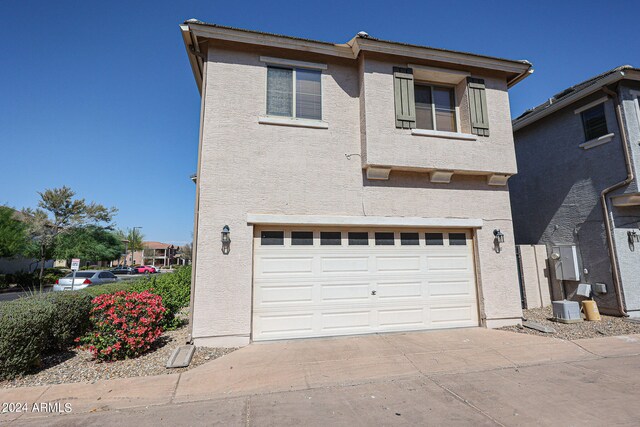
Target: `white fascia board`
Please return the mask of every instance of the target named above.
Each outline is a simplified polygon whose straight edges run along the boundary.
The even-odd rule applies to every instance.
[[[190,51],[190,46],[194,46],[194,50],[197,47],[196,44],[195,36],[192,36],[189,26],[184,24],[180,25],[180,29],[189,62],[200,93],[202,93],[202,83],[203,77],[201,68],[197,57]]]
[[[284,225],[347,226],[394,227],[403,227],[472,228],[482,228],[484,220],[476,218],[439,218],[405,217],[365,216],[342,216],[320,215],[290,215],[268,214],[254,214],[248,213],[247,218],[247,224],[263,224]]]

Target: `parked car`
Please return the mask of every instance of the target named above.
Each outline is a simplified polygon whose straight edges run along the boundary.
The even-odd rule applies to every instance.
[[[83,289],[89,286],[99,285],[116,282],[119,280],[111,271],[91,270],[84,271],[78,271],[75,275],[75,281],[73,278],[73,273],[70,273],[66,276],[57,280],[53,288],[53,291],[57,291],[76,290]]]
[[[155,267],[150,266],[146,266],[142,265],[143,266],[135,266],[134,268],[137,274],[148,274],[155,273],[156,271]]]
[[[161,267],[159,266],[147,265],[146,267],[152,268],[154,273],[159,273]]]
[[[128,275],[135,274],[136,272],[134,268],[130,266],[119,266],[110,270],[112,274],[118,275],[116,274],[124,275]]]

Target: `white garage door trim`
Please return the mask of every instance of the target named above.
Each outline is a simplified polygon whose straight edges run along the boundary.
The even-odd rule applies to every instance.
[[[472,235],[471,230],[429,229],[381,229],[260,226],[254,228],[254,256],[252,337],[254,341],[358,334],[382,332],[478,326],[478,309]],[[292,232],[312,232],[312,245],[292,245]],[[340,232],[340,245],[321,245],[321,232]],[[349,245],[349,232],[354,233],[367,233],[367,245]],[[375,245],[376,233],[393,233],[393,245]],[[282,232],[282,242],[278,237],[270,240],[276,245],[262,245],[262,234],[269,231]],[[442,244],[426,245],[426,233],[442,234]],[[418,236],[417,245],[402,245],[401,232],[404,238]],[[456,235],[463,238],[453,242],[465,244],[454,245],[449,241]],[[265,243],[269,242],[269,234],[265,234]],[[416,243],[411,238],[403,243]]]
[[[413,217],[373,216],[344,216],[322,215],[287,215],[265,214],[247,214],[247,223],[258,225],[289,225],[312,226],[331,226],[354,227],[362,226],[379,227],[410,228],[483,228],[483,220],[476,218],[435,218]]]

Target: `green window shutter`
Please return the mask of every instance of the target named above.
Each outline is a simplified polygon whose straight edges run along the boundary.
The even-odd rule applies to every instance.
[[[488,112],[486,98],[486,90],[484,80],[475,78],[468,78],[468,87],[470,111],[472,129],[472,133],[481,136],[489,136],[489,125]]]
[[[416,120],[415,106],[414,87],[413,70],[410,68],[393,67],[394,81],[394,93],[395,105],[396,127],[407,129],[415,128]]]

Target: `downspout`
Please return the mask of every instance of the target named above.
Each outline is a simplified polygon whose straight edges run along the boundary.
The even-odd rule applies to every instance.
[[[625,130],[623,123],[621,106],[617,93],[603,86],[602,91],[613,98],[616,110],[616,114],[623,150],[627,175],[626,179],[605,189],[601,193],[601,200],[605,224],[606,234],[612,269],[613,280],[616,296],[617,306],[617,310],[603,307],[600,310],[607,311],[611,310],[621,316],[629,316],[625,309],[622,295],[622,291],[617,254],[613,239],[613,233],[607,196],[612,192],[629,184],[633,181],[634,175],[631,162],[631,158]]]

